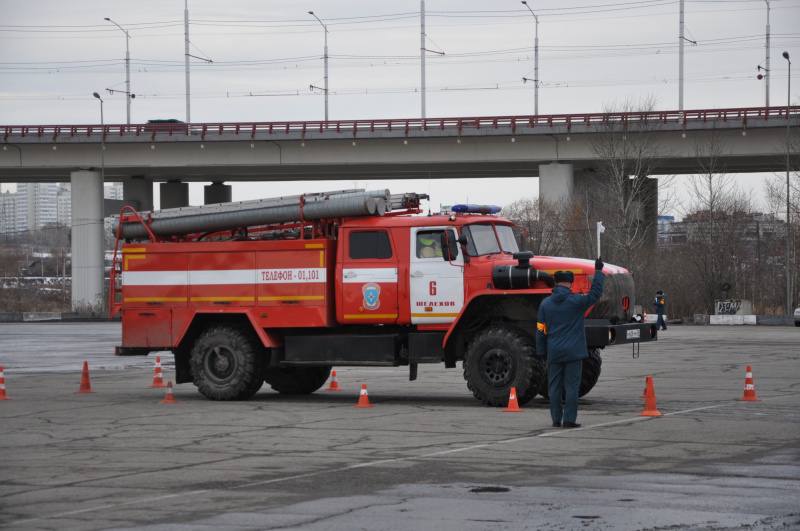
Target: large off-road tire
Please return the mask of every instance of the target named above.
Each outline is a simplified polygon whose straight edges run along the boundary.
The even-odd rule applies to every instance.
[[[534,398],[538,394],[542,394],[541,386],[544,381],[546,388],[547,370],[546,360],[538,358],[533,358],[532,368],[531,383],[528,388],[526,393],[519,396],[520,404],[524,405]],[[544,395],[547,392],[545,388]]]
[[[267,368],[264,372],[264,381],[268,384],[276,391],[283,394],[299,395],[300,394],[309,394],[314,392],[324,385],[330,374],[331,366],[323,366],[321,367],[273,367]]]
[[[581,386],[580,384],[579,396],[582,397],[589,393],[596,384],[600,376],[602,364],[602,359],[598,349],[591,349],[589,352],[589,357],[583,360],[582,365]]]
[[[597,382],[601,373],[602,359],[597,348],[589,350],[589,357],[583,360],[582,364],[581,381],[579,392],[579,397],[582,397],[590,392]],[[540,393],[545,399],[549,399],[549,395],[547,371],[545,367],[540,386]]]
[[[468,387],[476,398],[486,405],[493,406],[507,406],[511,386],[516,388],[519,401],[531,400],[531,387],[537,387],[533,380],[535,351],[532,339],[521,332],[510,327],[500,325],[490,327],[476,335],[469,343],[463,364],[464,376]]]
[[[262,366],[264,362],[264,351],[252,333],[243,328],[229,325],[220,325],[207,328],[195,341],[190,354],[190,367],[193,380],[201,394],[212,400],[243,400],[251,398],[263,385],[262,374]]]

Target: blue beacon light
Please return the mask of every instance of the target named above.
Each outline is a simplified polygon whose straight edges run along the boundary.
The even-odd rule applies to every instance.
[[[451,210],[455,213],[466,214],[496,214],[501,211],[501,207],[494,205],[459,204],[452,206]]]

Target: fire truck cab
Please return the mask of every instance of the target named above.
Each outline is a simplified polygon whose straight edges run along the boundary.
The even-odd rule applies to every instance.
[[[117,230],[120,252],[112,274],[111,309],[122,318],[122,344],[116,351],[121,355],[167,350],[174,352],[177,383],[193,382],[207,398],[222,400],[250,398],[265,382],[280,393],[308,394],[323,386],[333,366],[409,366],[409,379],[416,379],[419,364],[437,363],[453,369],[460,360],[469,389],[485,405],[505,405],[512,385],[522,403],[547,392],[545,361],[536,356],[534,336],[538,304],[552,289],[552,272],[569,268],[575,275],[574,291],[588,292],[594,261],[567,258],[537,257],[519,250],[511,222],[497,215],[497,207],[462,205],[440,215],[422,215],[416,199],[395,210],[387,199],[387,211],[330,218],[223,222],[224,229],[207,231],[202,207],[182,213],[144,216],[134,212],[122,213]],[[612,345],[657,339],[653,325],[632,323],[633,281],[626,269],[606,264],[607,283],[603,298],[589,311],[586,333],[590,357],[585,363],[581,395],[591,390],[600,374],[600,349]],[[180,230],[174,227],[188,216],[198,218],[198,230],[191,224]],[[326,209],[351,197],[330,196]],[[235,207],[215,207],[217,213],[236,212]]]

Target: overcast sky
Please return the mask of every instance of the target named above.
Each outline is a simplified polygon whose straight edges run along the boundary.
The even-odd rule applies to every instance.
[[[419,0],[229,0],[190,0],[192,54],[213,59],[213,64],[192,61],[192,122],[322,119],[323,97],[308,85],[323,86],[323,28],[306,12],[311,9],[328,24],[330,63],[330,119],[419,116]],[[108,94],[104,89],[124,90],[124,33],[103,19],[109,17],[129,30],[131,36],[132,122],[158,118],[185,118],[183,47],[183,0],[131,1],[0,0],[0,124],[97,123],[99,111],[91,92],[104,92],[106,123],[125,123],[125,94]],[[654,98],[659,109],[678,108],[678,0],[538,1],[528,2],[540,18],[540,114],[601,111],[627,100]],[[533,113],[533,85],[522,83],[522,76],[533,78],[533,16],[516,0],[426,0],[427,48],[446,52],[427,57],[428,116],[492,115]],[[686,37],[698,43],[685,45],[685,109],[764,105],[764,81],[756,80],[756,65],[764,65],[765,0],[686,0]],[[394,191],[432,192],[434,207],[466,199],[505,204],[523,195],[537,195],[537,179],[457,181],[361,182],[361,186],[388,187]],[[785,104],[787,71],[783,50],[800,59],[800,0],[771,0],[771,105]],[[320,183],[234,184],[234,200],[296,192],[351,187],[352,181]],[[737,176],[737,181],[761,206],[764,175]],[[800,61],[795,60],[792,101],[800,100]],[[192,184],[191,202],[202,203],[202,185]]]

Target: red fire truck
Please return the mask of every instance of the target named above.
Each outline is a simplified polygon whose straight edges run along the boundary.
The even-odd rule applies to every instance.
[[[424,195],[350,190],[336,192],[139,213],[125,209],[116,224],[117,244],[111,278],[110,305],[112,315],[122,314],[122,343],[116,354],[131,355],[170,349],[174,353],[177,383],[193,382],[204,396],[220,401],[251,398],[265,382],[280,393],[311,394],[325,383],[333,366],[408,366],[410,379],[416,379],[418,364],[438,362],[451,369],[461,360],[468,388],[486,405],[505,405],[513,385],[522,404],[547,391],[545,361],[536,356],[534,334],[538,303],[551,292],[553,271],[569,269],[575,273],[574,291],[587,292],[593,272],[593,260],[536,256],[519,250],[511,222],[497,215],[498,207],[459,205],[440,215],[425,215],[419,207]],[[581,396],[594,386],[601,372],[600,350],[606,346],[656,340],[656,329],[651,324],[631,323],[634,294],[632,276],[622,267],[605,265],[607,280],[603,297],[588,313],[586,332],[590,356],[584,363]]]

